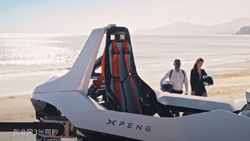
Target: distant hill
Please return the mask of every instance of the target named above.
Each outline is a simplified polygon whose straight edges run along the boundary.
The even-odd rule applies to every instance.
[[[198,25],[185,22],[176,22],[176,23],[160,27],[158,27],[150,29],[135,31],[134,34],[155,34],[159,35],[170,34],[234,34],[238,31],[239,31],[241,27],[250,25],[250,18],[239,18],[232,21],[224,23],[209,26],[205,25]]]
[[[238,32],[235,33],[238,34],[249,34],[250,36],[250,26],[246,26],[242,27]]]

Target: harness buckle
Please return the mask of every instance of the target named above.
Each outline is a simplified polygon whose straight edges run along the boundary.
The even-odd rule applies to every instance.
[[[130,51],[128,49],[124,49],[124,54],[130,54]]]
[[[113,54],[120,54],[120,51],[118,49],[114,49],[112,50]]]

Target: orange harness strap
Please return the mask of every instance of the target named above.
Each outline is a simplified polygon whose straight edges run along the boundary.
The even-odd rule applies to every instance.
[[[98,87],[101,85],[104,79],[104,74],[105,66],[104,68],[105,62],[105,50],[104,50],[101,63],[101,74],[98,79],[93,81],[94,84]]]
[[[128,56],[130,53],[129,49],[128,48],[127,41],[125,40],[122,41],[123,44],[124,54],[126,65],[127,70],[129,75],[130,82],[132,86],[133,90],[137,105],[138,109],[140,114],[143,114],[142,111],[139,100],[136,90],[134,85],[132,76],[130,70],[128,62]]]
[[[120,80],[119,67],[118,56],[120,52],[119,51],[117,47],[116,41],[114,40],[112,40],[112,45],[113,55],[112,59],[113,58],[112,60],[113,64],[113,74],[114,84],[114,88],[115,94],[121,104],[121,99],[120,84]]]

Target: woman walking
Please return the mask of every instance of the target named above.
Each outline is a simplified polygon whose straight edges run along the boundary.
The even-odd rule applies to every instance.
[[[204,69],[201,69],[202,65],[203,65],[204,61],[202,58],[198,58],[195,63],[193,69],[191,71],[191,88],[192,92],[191,93],[192,95],[201,96],[207,97],[207,93],[205,87],[203,83],[203,76],[206,76],[207,74]]]

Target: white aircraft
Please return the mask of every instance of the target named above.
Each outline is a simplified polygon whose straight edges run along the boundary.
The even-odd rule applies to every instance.
[[[232,100],[224,100],[206,97],[191,96],[185,95],[173,95],[152,90],[139,76],[135,66],[129,32],[127,28],[114,25],[110,25],[103,28],[93,29],[80,54],[71,69],[63,76],[58,78],[54,78],[35,88],[31,101],[35,109],[38,122],[23,123],[19,122],[14,123],[4,122],[0,122],[0,131],[13,131],[13,129],[29,129],[44,130],[44,132],[33,132],[39,138],[48,139],[55,138],[55,139],[76,137],[85,140],[151,140],[201,141],[222,140],[228,141],[243,140],[250,140],[250,89],[246,93],[246,99]],[[102,57],[96,59],[103,38],[106,33],[106,41],[105,50]],[[171,110],[188,113],[188,115],[179,117],[172,117]],[[96,73],[95,70],[101,66],[102,73]],[[89,86],[90,80],[93,80],[93,84]],[[49,130],[54,132],[45,132]]]

